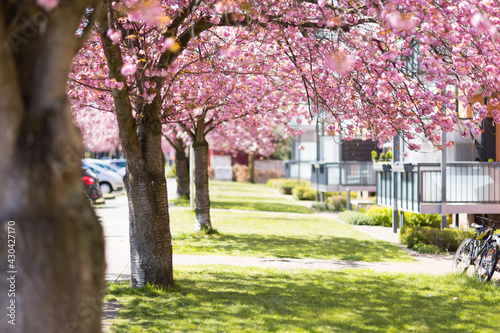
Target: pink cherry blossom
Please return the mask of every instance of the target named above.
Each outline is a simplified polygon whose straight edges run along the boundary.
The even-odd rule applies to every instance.
[[[107,34],[110,39],[113,43],[114,44],[118,44],[120,41],[122,36],[122,32],[119,30],[108,29]]]
[[[121,74],[125,76],[127,76],[135,74],[137,70],[137,65],[132,63],[126,63],[122,66],[121,70]]]

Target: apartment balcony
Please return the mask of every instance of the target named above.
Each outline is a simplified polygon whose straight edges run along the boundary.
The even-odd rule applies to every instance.
[[[397,205],[399,210],[421,213],[437,213],[456,214],[460,213],[477,214],[493,214],[500,213],[500,162],[448,162],[446,166],[446,184],[443,192],[442,183],[441,165],[428,163],[409,164],[395,163],[389,171],[381,166],[375,166],[376,171],[377,195],[377,203],[383,206],[392,207],[393,201],[393,187],[391,173],[395,173]],[[445,193],[445,199],[443,202],[443,193]]]
[[[332,162],[313,163],[310,168],[311,172],[311,187],[317,189],[321,192],[344,191],[348,189],[355,191],[376,191],[375,177],[375,173],[373,169],[373,162],[369,161],[343,161],[338,163]]]

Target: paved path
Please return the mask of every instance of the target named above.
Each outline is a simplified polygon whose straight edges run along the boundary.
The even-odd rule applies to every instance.
[[[332,270],[343,269],[369,269],[377,271],[440,274],[446,274],[451,271],[452,255],[422,255],[409,250],[410,254],[418,260],[414,263],[394,263],[364,262],[333,260],[301,259],[269,258],[221,256],[174,255],[173,260],[174,265],[225,265],[263,267],[273,267],[285,269],[303,268]],[[106,260],[107,264],[106,277],[107,281],[129,280],[130,276],[130,258],[128,220],[128,211],[126,195],[122,194],[111,200],[107,200],[106,204],[96,209],[104,230],[106,245]],[[359,230],[369,234],[376,238],[398,244],[398,235],[393,233],[391,228],[366,226],[354,226]],[[169,178],[168,183],[169,197],[173,198],[175,194],[175,180]],[[326,213],[319,213],[327,218],[335,218],[336,214]]]

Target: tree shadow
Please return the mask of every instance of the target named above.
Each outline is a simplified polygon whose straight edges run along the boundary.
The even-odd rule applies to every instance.
[[[184,331],[209,332],[215,331],[224,332],[281,332],[285,331],[328,332],[334,331],[345,332],[401,332],[405,331],[426,332],[494,332],[499,324],[499,316],[487,316],[488,320],[478,320],[477,313],[492,314],[491,304],[495,296],[479,285],[472,286],[459,280],[449,282],[458,284],[455,289],[442,291],[438,276],[424,280],[410,279],[401,274],[376,274],[363,271],[344,271],[313,273],[302,271],[287,273],[277,270],[245,269],[245,274],[233,269],[212,269],[206,265],[192,269],[176,282],[181,286],[179,291],[128,301],[119,312],[119,317],[144,327],[154,324],[156,330],[162,332],[178,330]],[[478,295],[461,302],[453,299],[461,289]],[[118,323],[116,332],[126,332],[129,326]]]
[[[403,258],[409,259],[409,256],[396,245],[377,240],[361,240],[349,238],[330,236],[317,236],[311,237],[247,234],[230,235],[222,234],[209,237],[196,234],[182,234],[173,237],[174,253],[177,245],[182,245],[182,254],[218,254],[248,256],[254,255],[258,256],[282,258],[302,258],[331,259],[357,261],[374,261],[378,262],[399,261]]]

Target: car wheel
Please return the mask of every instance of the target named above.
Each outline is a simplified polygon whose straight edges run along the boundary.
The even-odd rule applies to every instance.
[[[112,192],[112,189],[110,184],[108,183],[99,183],[102,194],[107,194]]]

